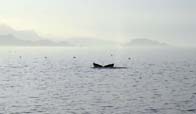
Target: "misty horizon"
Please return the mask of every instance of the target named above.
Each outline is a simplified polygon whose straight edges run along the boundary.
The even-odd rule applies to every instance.
[[[153,40],[149,38],[133,38],[125,42],[119,42],[110,40],[106,40],[97,38],[85,38],[81,37],[71,38],[64,38],[64,40],[51,40],[56,38],[48,37],[43,37],[39,35],[35,31],[31,30],[16,30],[11,27],[7,25],[0,25],[0,46],[62,46],[66,47],[73,46],[112,46],[131,47],[129,46],[134,47],[157,47],[180,46],[186,46],[184,45],[175,45],[170,43],[162,42],[157,40]],[[188,47],[195,47],[190,45],[189,45]]]

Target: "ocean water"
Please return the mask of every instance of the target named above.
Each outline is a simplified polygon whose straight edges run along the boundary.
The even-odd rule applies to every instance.
[[[196,114],[196,49],[130,49],[116,48],[112,49],[88,48],[65,48],[55,47],[29,48],[0,47],[0,114]],[[128,67],[125,69],[95,69],[91,68],[93,62],[104,64],[115,63],[115,66],[122,67]],[[130,56],[131,60],[128,59]]]

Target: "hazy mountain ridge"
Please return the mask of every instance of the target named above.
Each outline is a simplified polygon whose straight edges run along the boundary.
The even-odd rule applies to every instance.
[[[142,38],[137,38],[139,39],[134,39],[127,43],[126,42],[126,46],[130,46],[145,47],[162,47],[169,46],[169,44],[161,42],[154,40]]]
[[[66,42],[54,42],[49,40],[45,40],[45,39],[33,41],[23,40],[19,39],[14,36],[10,34],[6,35],[0,35],[0,46],[71,46]]]
[[[12,28],[8,26],[4,25],[0,25],[0,46],[67,46],[92,47],[108,47],[106,46],[113,47],[118,46],[125,47],[129,46],[134,47],[134,46],[139,47],[160,47],[169,46],[168,44],[159,42],[159,41],[142,38],[134,39],[127,43],[123,44],[118,42],[95,38],[85,38],[81,37],[75,38],[68,38],[64,41],[56,42],[48,39],[53,39],[51,38],[44,38],[40,36],[34,31],[28,31],[24,30],[20,31],[15,30]],[[52,38],[55,39],[55,38],[56,37]]]
[[[91,38],[74,38],[72,39],[68,39],[65,41],[69,42],[69,43],[74,45],[75,46],[79,46],[83,47],[88,46],[115,46],[119,45],[115,42],[101,39]]]
[[[35,41],[43,39],[34,31],[32,30],[16,30],[9,26],[5,25],[0,25],[0,35],[12,35],[18,39],[20,40]]]
[[[6,46],[10,46],[14,45],[12,46],[17,45],[26,45],[30,43],[30,42],[18,39],[13,36],[14,35],[9,34],[7,35],[0,35],[0,45]]]
[[[28,31],[24,30],[20,31],[15,30],[12,28],[6,25],[0,25],[0,46],[78,46],[82,47],[91,46],[111,46],[116,45],[115,42],[104,40],[89,38],[85,38],[81,37],[77,38],[68,38],[64,41],[55,42],[51,40],[48,40],[54,38],[55,40],[55,37],[49,38],[47,40],[47,38],[40,37],[35,31]]]
[[[19,31],[15,30],[12,28],[6,25],[0,25],[0,46],[69,46],[71,45],[66,42],[55,42],[39,36],[35,31],[29,30],[23,30]]]

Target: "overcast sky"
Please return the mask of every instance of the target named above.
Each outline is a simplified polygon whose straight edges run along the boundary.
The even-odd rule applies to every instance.
[[[5,24],[10,26],[18,30],[34,30],[44,37],[51,37],[56,36],[62,38],[86,37],[91,38],[96,38],[124,42],[136,38],[147,38],[161,41],[173,44],[178,44],[191,45],[196,44],[196,0],[0,0],[0,24]]]

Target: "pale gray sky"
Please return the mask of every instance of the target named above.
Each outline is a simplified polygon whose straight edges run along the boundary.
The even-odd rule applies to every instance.
[[[196,43],[196,0],[0,0],[0,24],[6,24],[18,30],[30,29],[34,30],[43,36],[58,36],[63,39],[55,39],[58,40],[62,40],[65,38],[83,37],[105,39],[115,41],[125,42],[131,39],[136,38],[148,38],[170,43],[173,44],[177,44],[192,45]]]

